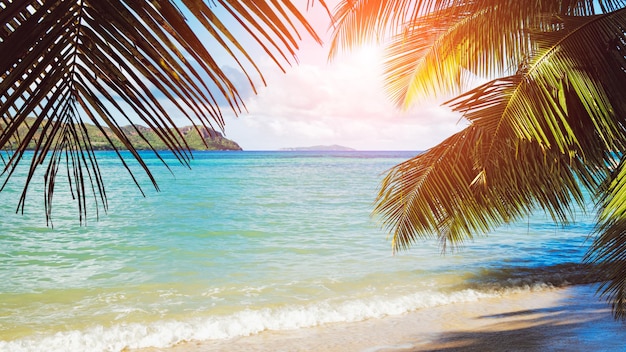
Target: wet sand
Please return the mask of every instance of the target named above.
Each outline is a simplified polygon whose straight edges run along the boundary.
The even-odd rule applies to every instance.
[[[141,351],[170,351],[181,352],[214,351],[340,351],[380,352],[434,351],[626,351],[626,324],[614,320],[611,315],[610,306],[596,296],[594,286],[582,285],[563,288],[519,293],[496,298],[446,305],[420,310],[397,316],[391,316],[359,322],[335,324],[306,329],[283,331],[267,331],[256,335],[227,340],[184,343],[168,349],[146,349]]]

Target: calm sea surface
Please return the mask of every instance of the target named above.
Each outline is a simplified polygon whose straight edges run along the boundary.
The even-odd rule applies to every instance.
[[[40,174],[34,180],[23,216],[15,213],[24,174],[19,174],[0,195],[0,351],[110,351],[151,346],[166,347],[187,340],[223,339],[271,330],[305,328],[333,322],[353,322],[451,303],[576,282],[577,267],[589,243],[593,214],[576,213],[577,223],[564,228],[555,226],[542,212],[467,243],[460,251],[443,255],[435,240],[419,241],[412,250],[392,256],[389,239],[371,214],[379,184],[386,169],[416,154],[411,152],[196,152],[190,170],[171,160],[171,173],[150,155],[146,155],[162,191],[156,193],[140,170],[137,175],[147,197],[143,197],[113,153],[98,153],[109,199],[109,212],[97,214],[91,207],[86,226],[79,226],[77,209],[69,193],[60,187],[54,198],[53,228],[46,227]]]

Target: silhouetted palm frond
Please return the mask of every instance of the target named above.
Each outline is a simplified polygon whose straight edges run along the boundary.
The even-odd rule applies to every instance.
[[[86,215],[86,193],[93,192],[96,202],[106,207],[106,196],[95,153],[84,124],[89,121],[104,133],[104,128],[110,128],[114,135],[134,157],[156,187],[156,181],[122,128],[122,124],[140,123],[150,127],[183,164],[190,160],[189,148],[174,123],[173,114],[182,115],[193,123],[222,129],[224,122],[220,106],[227,106],[238,114],[245,107],[239,89],[217,59],[224,57],[244,75],[254,90],[254,81],[264,80],[254,61],[260,51],[281,67],[289,63],[298,47],[300,30],[320,41],[296,6],[287,0],[268,1],[134,0],[17,0],[0,2],[0,150],[9,151],[2,158],[4,165],[1,182],[4,188],[28,150],[33,152],[19,206],[23,210],[28,186],[40,166],[45,164],[46,208],[49,217],[57,177],[65,167],[72,192],[78,201],[81,219]],[[200,24],[192,28],[186,17],[195,19]],[[135,132],[149,144],[139,128]],[[165,108],[166,104],[174,106],[174,111]],[[131,171],[124,159],[120,157],[126,168]]]

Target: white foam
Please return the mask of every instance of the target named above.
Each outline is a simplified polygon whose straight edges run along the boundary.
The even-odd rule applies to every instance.
[[[164,320],[146,324],[132,323],[120,324],[109,327],[98,326],[81,331],[67,331],[45,336],[33,336],[11,341],[0,341],[0,350],[13,352],[50,351],[120,351],[126,348],[161,347],[168,347],[184,341],[224,339],[255,334],[265,330],[286,330],[310,327],[337,322],[352,322],[392,315],[398,315],[414,310],[461,302],[468,302],[517,292],[544,289],[547,285],[538,285],[497,290],[483,291],[468,289],[447,293],[436,291],[424,291],[398,297],[380,296],[363,299],[344,301],[329,300],[305,305],[294,305],[275,308],[247,309],[225,316],[213,316],[189,319],[184,321]]]

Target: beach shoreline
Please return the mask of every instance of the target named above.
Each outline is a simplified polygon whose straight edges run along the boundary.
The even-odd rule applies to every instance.
[[[165,349],[141,349],[142,352],[166,351],[171,352],[226,351],[347,351],[374,352],[436,351],[626,351],[626,324],[613,319],[609,305],[595,294],[596,285],[577,285],[567,287],[516,293],[494,298],[482,299],[470,302],[449,304],[418,310],[401,315],[350,323],[336,323],[305,329],[278,331],[265,331],[259,334],[226,340],[196,341],[184,343]]]

